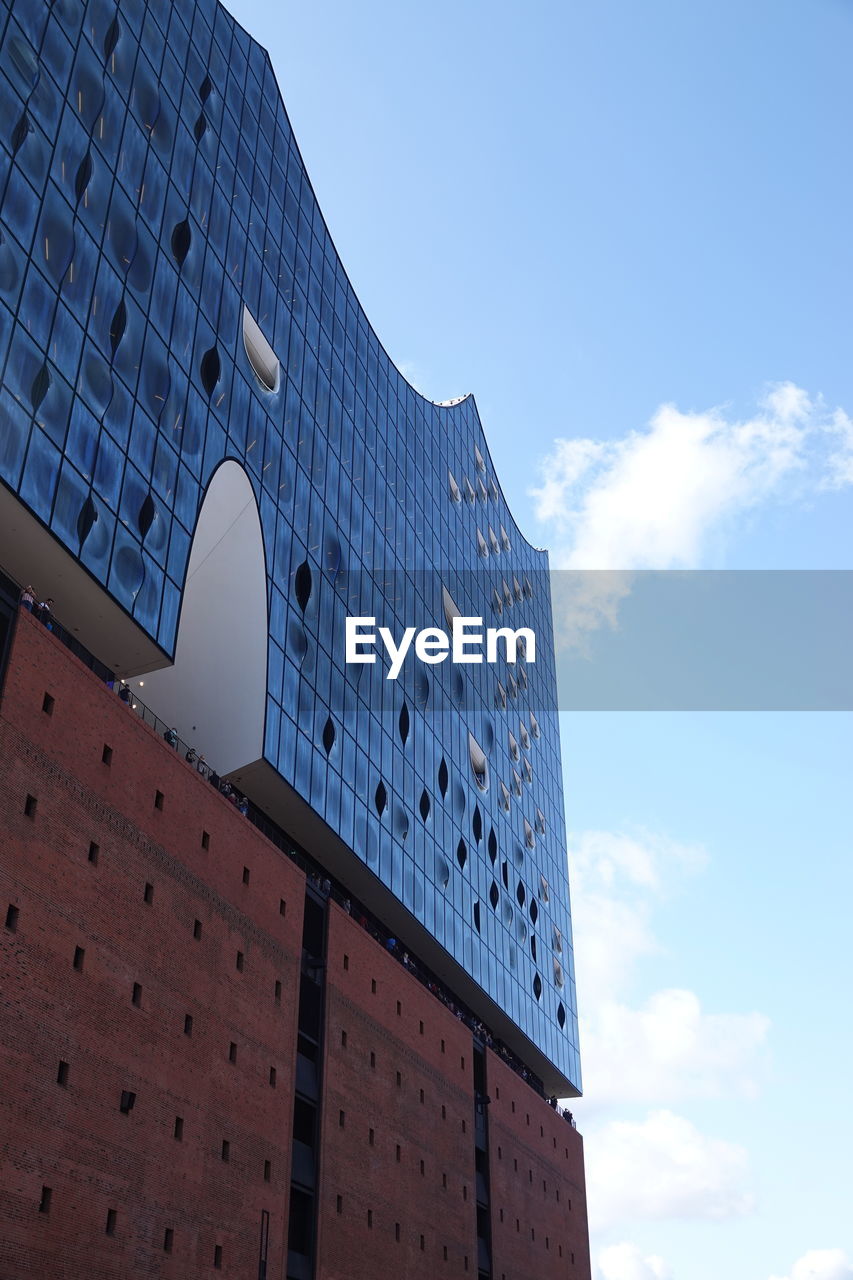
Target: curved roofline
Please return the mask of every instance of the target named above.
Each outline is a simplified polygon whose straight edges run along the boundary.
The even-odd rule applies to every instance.
[[[276,70],[267,48],[258,41],[231,12],[223,0],[215,0],[216,6],[224,11],[232,22],[242,31],[251,44],[260,49],[265,58],[277,89],[281,105],[288,123],[292,141],[301,162],[304,178],[307,182],[338,262],[341,266],[349,286],[369,329],[387,360],[405,384],[420,401],[433,407],[451,412],[470,399],[472,403],[493,474],[505,506],[517,534],[531,551],[542,556],[548,556],[548,550],[534,545],[520,527],[505,495],[498,471],[494,463],[482,419],[477,406],[475,393],[470,392],[458,397],[440,401],[431,400],[414,386],[392,357],[373,324],[354,286],[343,258],[338,250],[326,217],[313,185],[309,171],[289,115]]]

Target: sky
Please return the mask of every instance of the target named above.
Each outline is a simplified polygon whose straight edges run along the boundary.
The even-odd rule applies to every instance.
[[[419,390],[436,400],[474,391],[501,482],[522,529],[562,567],[590,569],[852,569],[853,374],[850,305],[853,185],[849,80],[853,0],[539,0],[524,7],[497,0],[434,0],[430,5],[348,0],[230,0],[231,11],[269,50],[317,196],[356,291],[390,355]],[[853,729],[849,713],[612,713],[565,713],[561,716],[586,1097],[574,1107],[585,1138],[595,1280],[852,1280],[853,1272],[850,944]]]

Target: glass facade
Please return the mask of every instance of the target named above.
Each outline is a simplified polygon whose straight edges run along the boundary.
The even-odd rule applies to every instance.
[[[547,558],[520,535],[498,486],[473,398],[438,406],[420,397],[391,363],[358,303],[319,211],[267,55],[215,0],[0,1],[0,479],[163,651],[173,655],[191,542],[205,490],[220,463],[235,459],[247,471],[258,505],[267,565],[269,630],[264,756],[576,1088],[580,1075]],[[407,665],[398,681],[385,680],[387,666],[346,667],[343,660],[346,614],[370,615],[399,636],[407,625],[445,627],[452,606],[493,626],[533,627],[537,641],[536,662],[475,667]]]

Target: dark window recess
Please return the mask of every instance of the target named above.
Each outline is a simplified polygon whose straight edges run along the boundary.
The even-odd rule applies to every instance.
[[[341,1215],[343,1211],[343,1199],[341,1195],[337,1195],[336,1200],[336,1212]]]
[[[347,954],[343,954],[343,969],[348,971],[349,967],[349,958]]]
[[[6,915],[5,922],[5,926],[11,933],[17,930],[19,915],[19,908],[13,904],[9,904]]]
[[[184,1020],[184,1034],[191,1037],[193,1030],[193,1017],[187,1013]]]
[[[396,1081],[397,1087],[402,1087],[402,1076],[400,1071],[396,1071]]]
[[[190,249],[192,238],[191,228],[188,219],[184,219],[174,226],[171,237],[171,244],[172,254],[180,267],[183,263]]]
[[[228,1054],[229,1062],[233,1064],[237,1062],[237,1046],[235,1042],[230,1042],[229,1047],[229,1052]]]
[[[406,702],[404,701],[401,708],[398,724],[401,742],[405,745],[409,735],[410,727],[410,718],[408,708]]]
[[[171,1228],[166,1228],[164,1232],[163,1251],[167,1253],[171,1253],[173,1248],[174,1234],[174,1230]]]
[[[115,1234],[117,1219],[117,1211],[114,1209],[108,1209],[105,1228],[106,1234],[111,1236]]]
[[[375,1051],[370,1051],[370,1064],[371,1068],[375,1068],[376,1064],[376,1058]]]
[[[419,804],[419,809],[422,820],[426,822],[429,816],[431,806],[429,795],[425,788],[422,792]]]
[[[294,588],[297,603],[301,611],[305,613],[311,596],[313,581],[309,563],[305,561],[300,564],[295,573]]]
[[[57,1083],[62,1086],[67,1086],[69,1081],[70,1067],[68,1061],[60,1060],[57,1073]]]
[[[339,1114],[339,1127],[344,1128],[345,1126],[345,1111],[340,1109]]]
[[[184,1121],[182,1117],[176,1116],[174,1124],[173,1137],[178,1141],[183,1141]]]
[[[402,1012],[402,1006],[400,1001],[396,1001],[396,1010],[397,1016],[401,1016]]]
[[[136,1096],[134,1091],[122,1091],[120,1102],[120,1110],[122,1114],[129,1114],[135,1104]]]
[[[377,812],[380,817],[386,809],[388,800],[387,790],[381,779],[377,786],[374,799]]]
[[[206,831],[202,831],[201,840],[201,847],[206,850],[209,850],[210,844],[210,834]]]
[[[113,748],[107,744],[104,744],[102,752],[102,762],[107,765],[111,765],[113,754]]]
[[[271,1181],[271,1160],[264,1160],[264,1171],[263,1175],[265,1183]]]
[[[445,759],[442,757],[438,772],[438,783],[442,798],[446,797],[449,781],[449,774],[447,765]]]
[[[238,951],[236,955],[236,968],[239,972],[243,972],[244,968],[244,953]]]
[[[88,854],[88,861],[94,865],[97,865],[100,851],[100,846],[94,842],[90,842]]]
[[[164,795],[161,791],[157,790],[155,792],[154,807],[159,810],[163,810],[164,804]]]
[[[221,1157],[222,1161],[227,1162],[230,1160],[230,1141],[222,1139],[221,1148]]]
[[[244,885],[248,885],[250,881],[250,869],[244,865],[242,875],[242,882]]]
[[[309,1256],[313,1246],[313,1197],[295,1187],[291,1187],[289,1211],[288,1244],[288,1251],[304,1256]]]
[[[372,1209],[367,1209],[367,1225],[370,1230],[373,1226],[373,1213]]]
[[[424,1235],[420,1235],[420,1250],[425,1252],[425,1239]]]
[[[202,356],[200,364],[200,373],[202,385],[208,396],[212,395],[221,376],[221,361],[217,348],[214,346],[207,350]]]
[[[37,806],[37,799],[29,793],[26,797],[24,807],[24,815],[30,818],[34,818]]]
[[[75,948],[73,960],[73,968],[78,971],[82,971],[84,965],[85,949],[77,945]]]
[[[423,1177],[425,1176],[425,1162],[422,1158],[419,1162],[420,1175]]]
[[[401,1162],[401,1145],[397,1143],[396,1148],[396,1162],[399,1163]]]
[[[303,920],[303,949],[310,956],[316,958],[322,958],[324,951],[324,933],[325,917],[323,907],[311,897],[306,895]]]
[[[153,903],[154,891],[154,887],[150,882],[146,882],[144,888],[144,902],[149,905]]]
[[[213,1265],[215,1269],[222,1269],[223,1250],[221,1245],[216,1245],[214,1251],[214,1260]]]
[[[286,914],[286,901],[282,898],[279,905],[279,913],[283,918]]]
[[[341,1045],[343,1048],[347,1048],[347,1034],[346,1030],[341,1030]]]
[[[274,999],[277,1005],[281,1003],[282,991],[282,984],[280,980],[276,980],[274,990]]]
[[[52,1196],[52,1188],[48,1186],[42,1186],[40,1199],[38,1209],[39,1213],[49,1214]]]
[[[424,1024],[422,1020],[420,1020],[419,1023],[419,1033],[424,1036]]]
[[[42,705],[42,711],[48,716],[52,715],[55,704],[55,698],[47,692],[45,692]]]
[[[275,1067],[270,1067],[269,1072],[269,1081],[270,1087],[275,1088],[277,1081],[277,1073]]]
[[[377,987],[376,980],[372,978],[371,983],[371,990],[372,994],[376,994]]]
[[[423,1105],[425,1101],[425,1093],[422,1087],[419,1092],[420,1102]]]
[[[331,717],[328,717],[323,729],[322,738],[323,748],[328,758],[335,743],[336,735],[335,727]]]
[[[193,928],[193,936],[195,940],[199,940],[202,935],[202,924],[200,920],[196,919],[195,918]]]
[[[461,870],[464,870],[467,860],[467,848],[464,839],[460,839],[457,848],[456,854],[457,860]]]
[[[138,983],[134,983],[132,990],[132,1004],[137,1007],[140,1007],[142,1002],[142,986]]]
[[[369,1145],[374,1146],[375,1144],[375,1132],[373,1128],[369,1128]]]
[[[293,1140],[313,1149],[315,1142],[316,1107],[297,1096],[294,1103]]]
[[[395,1222],[395,1240],[399,1243],[401,1236],[401,1230],[399,1222]]]

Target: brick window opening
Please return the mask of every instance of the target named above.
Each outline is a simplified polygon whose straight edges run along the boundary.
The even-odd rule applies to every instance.
[[[157,790],[155,792],[154,807],[159,810],[163,810],[164,804],[164,795],[161,791]]]
[[[504,1212],[503,1208],[500,1208],[499,1213],[499,1219],[501,1223],[504,1221]]]
[[[498,1160],[502,1160],[502,1147],[498,1144],[497,1150]]]
[[[424,1104],[425,1098],[425,1094],[423,1089],[421,1088],[419,1092],[420,1102],[422,1104]]]
[[[345,1111],[340,1109],[339,1114],[339,1127],[343,1128],[345,1125]]]
[[[371,993],[375,995],[377,988],[376,980],[371,978]]]
[[[500,1091],[498,1086],[496,1086],[495,1089],[495,1094],[496,1100],[499,1100],[500,1096]]]
[[[376,1064],[376,1058],[375,1051],[370,1051],[370,1064],[371,1068],[375,1068]]]
[[[271,1160],[264,1160],[264,1172],[263,1176],[266,1183],[271,1181]]]
[[[343,1048],[347,1048],[347,1034],[346,1030],[341,1030],[341,1045]]]
[[[425,1175],[425,1163],[422,1158],[419,1163],[420,1174],[423,1178]]]
[[[441,1041],[441,1053],[445,1053],[446,1049],[445,1041],[443,1038]]]
[[[446,1118],[446,1105],[442,1104],[441,1108],[441,1112],[442,1118],[444,1121]]]
[[[163,1251],[167,1253],[171,1253],[173,1248],[174,1234],[174,1230],[171,1228],[166,1228],[164,1232]]]
[[[73,968],[78,971],[82,971],[84,963],[85,949],[77,945],[75,948],[73,960]]]
[[[30,818],[34,818],[37,806],[37,799],[29,793],[26,797],[24,807],[24,815]]]
[[[531,1241],[535,1241],[535,1228],[531,1227]]]
[[[143,893],[144,902],[149,905],[153,903],[154,891],[153,883],[146,882],[144,888],[144,895]]]
[[[348,972],[349,966],[349,957],[346,953],[343,956],[343,969]]]
[[[516,1227],[517,1233],[520,1233],[520,1221],[517,1217],[516,1222]]]
[[[511,1102],[511,1108],[513,1115],[515,1112],[515,1102],[513,1099]]]
[[[421,1019],[419,1022],[419,1033],[424,1036],[424,1023]]]
[[[545,1239],[545,1244],[546,1250],[550,1250],[550,1239],[547,1235]]]
[[[530,1169],[529,1172],[529,1181],[532,1186],[533,1178],[532,1169]]]
[[[375,1133],[374,1129],[370,1128],[369,1131],[369,1145],[374,1146],[375,1144]]]
[[[236,968],[239,972],[243,972],[244,968],[244,954],[240,950],[236,954]]]
[[[286,900],[282,898],[279,905],[279,913],[283,918],[286,914]]]
[[[446,1172],[443,1172],[442,1177],[442,1183],[443,1189],[447,1189],[447,1176]]]
[[[514,1172],[518,1172],[518,1165],[517,1158],[513,1158]]]
[[[277,1074],[275,1066],[271,1066],[269,1070],[269,1083],[270,1087],[275,1088],[277,1083]]]
[[[193,936],[195,940],[199,940],[202,935],[202,924],[200,920],[196,919],[195,918],[193,928]]]
[[[370,1230],[373,1226],[373,1213],[372,1209],[367,1209],[367,1225]]]
[[[228,1054],[229,1062],[233,1064],[237,1062],[237,1046],[235,1042],[230,1042],[229,1047],[229,1052]]]
[[[556,1200],[558,1204],[560,1200],[560,1190],[558,1186],[556,1189]],[[571,1208],[571,1201],[569,1201],[569,1211]]]
[[[68,1084],[70,1071],[70,1064],[66,1061],[60,1060],[57,1073],[57,1083],[65,1088]]]
[[[467,1272],[469,1268],[468,1261],[468,1257],[466,1254],[464,1257],[464,1270]]]
[[[142,999],[142,986],[138,983],[134,983],[132,990],[132,1004],[137,1007],[141,1007]]]
[[[173,1136],[176,1141],[183,1141],[184,1121],[182,1117],[176,1116],[174,1124]]]
[[[558,1257],[562,1257],[562,1244],[558,1245]]]
[[[463,1197],[463,1201],[467,1201],[467,1185],[463,1185],[462,1193]]]
[[[115,1234],[117,1219],[117,1211],[114,1209],[108,1209],[105,1228],[105,1233],[111,1237]]]
[[[526,1123],[529,1128],[530,1122],[530,1117],[528,1112],[526,1115]]]
[[[443,1260],[446,1262],[448,1259],[448,1249],[445,1244],[443,1247]]]
[[[203,830],[201,837],[201,847],[205,850],[209,850],[210,844],[210,836],[208,832]]]
[[[104,744],[102,752],[102,762],[107,765],[111,765],[113,754],[113,748],[107,744]]]
[[[214,1251],[214,1260],[213,1265],[215,1269],[222,1269],[222,1259],[223,1251],[221,1245],[216,1245]]]
[[[244,885],[248,885],[250,880],[250,869],[244,866],[242,873],[242,882]]]
[[[401,1238],[401,1230],[399,1222],[395,1222],[395,1239],[398,1243]]]
[[[275,980],[274,997],[276,1004],[280,1004],[282,995],[282,984],[280,980]]]
[[[402,1006],[400,1001],[396,1001],[396,1010],[397,1016],[401,1016],[402,1012]]]
[[[540,1125],[540,1138],[544,1138],[544,1127]]]
[[[184,1021],[184,1035],[191,1036],[193,1032],[193,1019],[192,1015],[186,1014]]]
[[[120,1102],[120,1110],[122,1114],[129,1114],[135,1104],[136,1096],[134,1091],[122,1091]]]
[[[399,1163],[401,1162],[401,1145],[396,1143],[396,1162]]]
[[[230,1141],[222,1139],[221,1148],[221,1157],[222,1161],[227,1162],[230,1160]]]
[[[19,908],[13,904],[9,904],[6,915],[5,922],[6,929],[13,933],[17,930],[19,915]]]
[[[40,1199],[38,1209],[39,1213],[47,1214],[50,1212],[50,1208],[52,1196],[52,1188],[48,1186],[42,1186]]]
[[[100,847],[95,841],[90,842],[88,854],[88,861],[94,865],[97,865],[99,857]]]
[[[425,1252],[425,1239],[424,1235],[420,1235],[420,1250]]]
[[[465,1119],[463,1119],[461,1123],[462,1131],[463,1133],[467,1133],[467,1124]]]
[[[343,1199],[341,1195],[337,1195],[336,1200],[336,1212],[340,1215],[343,1211]]]
[[[396,1071],[396,1081],[397,1087],[402,1087],[402,1076],[400,1071]]]
[[[55,704],[55,698],[47,692],[45,692],[43,697],[42,710],[48,716],[52,715]]]
[[[465,1059],[464,1055],[460,1058],[461,1068],[464,1072],[465,1068]]]

